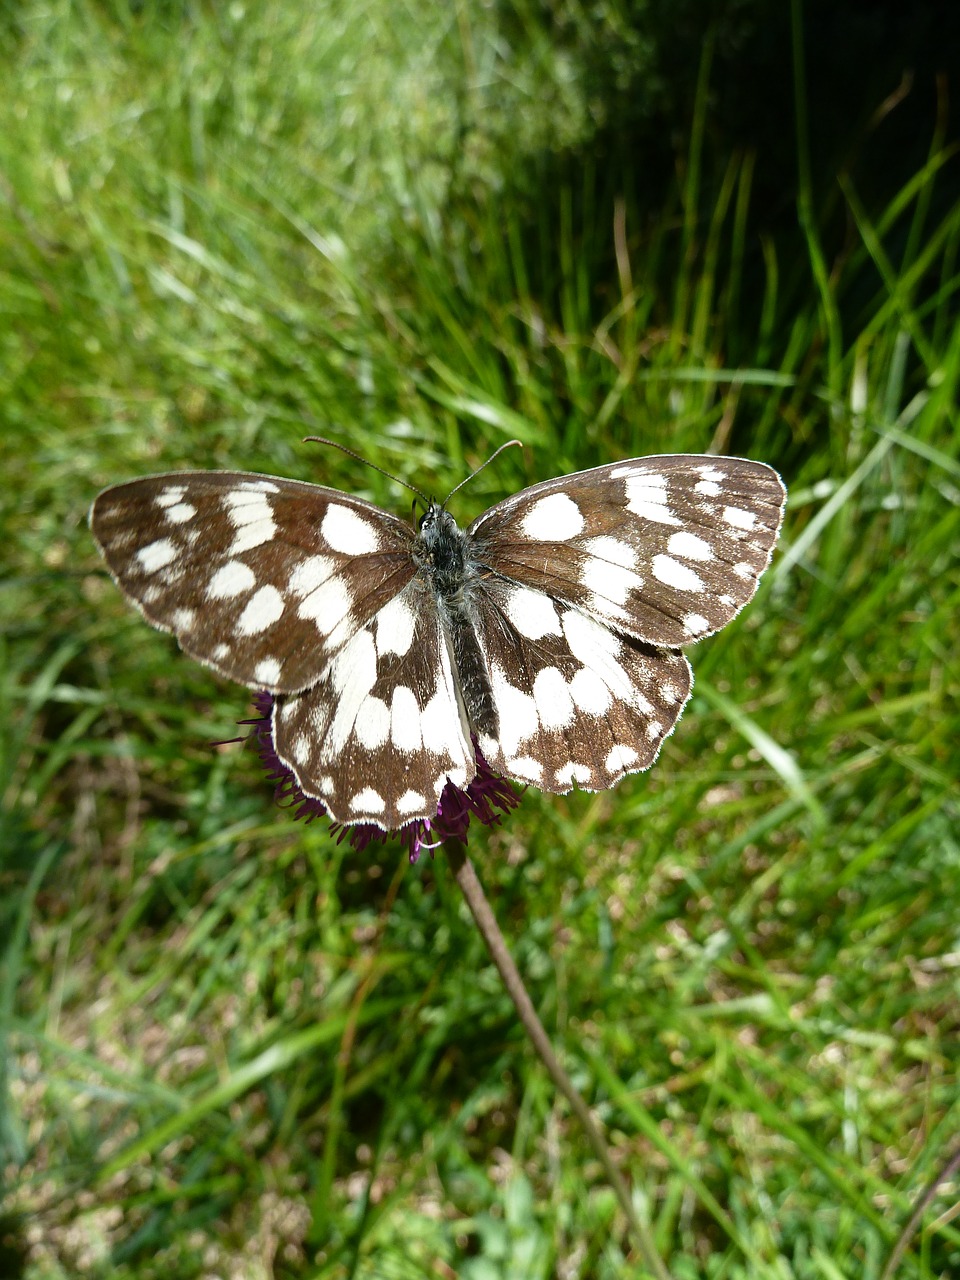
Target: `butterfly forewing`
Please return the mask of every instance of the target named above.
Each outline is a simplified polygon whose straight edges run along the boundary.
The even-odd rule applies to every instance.
[[[278,692],[298,692],[316,684],[334,653],[410,581],[416,569],[410,555],[414,534],[407,524],[366,502],[337,491],[295,481],[246,473],[190,472],[144,478],[106,490],[96,500],[90,517],[93,533],[117,583],[153,625],[175,634],[184,651],[226,676],[248,686]]]
[[[736,458],[677,455],[628,460],[534,485],[488,510],[470,528],[479,558],[495,573],[573,604],[620,631],[659,646],[676,647],[716,631],[730,621],[755,592],[759,577],[769,562],[782,519],[786,491],[775,471],[763,464]]]

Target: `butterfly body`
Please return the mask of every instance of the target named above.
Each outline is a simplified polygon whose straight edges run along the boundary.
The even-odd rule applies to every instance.
[[[491,572],[484,565],[469,533],[460,529],[455,520],[440,504],[432,503],[421,520],[413,551],[414,559],[431,585],[456,673],[466,722],[471,732],[496,737],[499,730],[499,719],[482,650],[477,637],[482,628],[482,617],[477,598],[482,589],[482,578]]]
[[[750,599],[777,539],[786,494],[778,475],[764,464],[738,459],[678,455],[628,460],[531,486],[491,508],[463,530],[441,504],[431,503],[415,528],[352,494],[281,478],[233,472],[191,472],[152,476],[103,491],[91,511],[91,528],[116,582],[153,625],[174,633],[185,651],[231,679],[275,694],[273,740],[304,793],[320,800],[335,820],[393,828],[434,815],[447,780],[463,788],[476,772],[475,741],[495,771],[549,791],[599,790],[652,763],[688,699],[693,676],[679,646],[716,631]]]

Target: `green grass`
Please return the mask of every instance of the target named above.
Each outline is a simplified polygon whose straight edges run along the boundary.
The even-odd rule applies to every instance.
[[[792,493],[780,553],[746,614],[694,651],[695,697],[654,769],[598,796],[544,797],[532,789],[502,829],[476,832],[470,850],[535,1001],[577,1085],[598,1112],[674,1280],[880,1280],[916,1204],[956,1151],[960,851],[957,784],[960,467],[956,165],[934,134],[929,164],[880,212],[862,207],[853,178],[841,180],[851,239],[834,261],[807,186],[795,225],[808,256],[785,261],[767,240],[761,287],[747,291],[755,157],[713,158],[699,109],[676,187],[645,220],[595,158],[542,186],[547,148],[589,138],[591,104],[530,14],[510,63],[493,9],[409,4],[399,24],[385,5],[158,6],[132,17],[124,5],[54,2],[4,11],[0,146],[2,681],[0,685],[0,1032],[3,1048],[1,1275],[104,1277],[641,1277],[613,1196],[524,1038],[441,857],[409,868],[395,845],[357,853],[277,810],[251,751],[207,744],[235,736],[248,696],[192,663],[127,609],[98,562],[84,519],[97,488],[150,471],[198,466],[264,470],[349,488],[405,514],[409,495],[335,452],[299,444],[305,433],[331,433],[404,479],[442,495],[507,438],[522,438],[454,500],[465,519],[522,484],[624,455],[711,448],[759,457],[780,467]],[[960,1272],[955,1176],[931,1194],[895,1274],[925,1280]]]

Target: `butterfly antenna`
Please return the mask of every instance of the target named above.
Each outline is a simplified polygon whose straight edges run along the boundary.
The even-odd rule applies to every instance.
[[[430,500],[423,492],[355,452],[338,441],[316,436],[308,436],[303,439],[303,443],[312,442],[333,447],[337,449],[368,467],[377,471],[382,475],[412,492],[424,501],[429,508]]]
[[[457,485],[447,496],[442,504],[445,509],[450,500],[460,489],[477,476],[480,472],[497,458],[503,451],[513,446],[522,447],[522,442],[517,439],[513,439],[499,446],[490,457],[485,460],[480,466]]]

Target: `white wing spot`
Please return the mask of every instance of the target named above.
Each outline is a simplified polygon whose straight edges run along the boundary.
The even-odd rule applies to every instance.
[[[732,527],[748,530],[755,528],[757,519],[755,513],[731,506],[725,506],[722,515],[723,520]]]
[[[677,702],[679,697],[678,689],[671,684],[665,683],[658,686],[658,691],[661,701],[666,704],[671,706]]]
[[[236,529],[263,520],[272,520],[272,508],[266,495],[262,493],[237,490],[224,494],[223,501],[228,518]]]
[[[180,524],[187,523],[195,517],[197,513],[196,508],[189,503],[179,502],[166,508],[165,513],[165,517],[168,522],[175,524]]]
[[[284,598],[277,589],[271,585],[265,585],[255,592],[248,602],[236,625],[237,633],[245,636],[259,634],[268,629],[282,616],[285,606]]]
[[[351,508],[333,502],[328,508],[320,527],[320,531],[327,544],[336,551],[346,554],[355,555],[369,554],[380,550],[380,539],[377,528]]]
[[[683,625],[686,632],[692,636],[701,635],[710,629],[710,624],[708,620],[701,615],[692,613],[687,615],[683,618]]]
[[[252,590],[256,584],[256,576],[249,566],[239,560],[229,560],[219,568],[207,584],[206,594],[208,599],[230,599]]]
[[[639,757],[635,749],[625,744],[617,744],[612,747],[605,760],[605,768],[610,773],[622,773],[628,771],[632,765],[636,763]]]
[[[267,685],[275,685],[279,681],[281,673],[281,664],[276,658],[268,657],[260,661],[257,665],[254,672],[255,678]]]
[[[524,534],[535,541],[552,542],[565,541],[578,535],[584,529],[584,518],[575,501],[566,494],[556,493],[538,499],[523,516],[520,526]]]
[[[153,542],[141,548],[137,553],[136,557],[143,571],[150,574],[154,573],[175,561],[179,554],[176,546],[170,538],[165,538]]]
[[[386,703],[378,697],[368,695],[361,705],[355,720],[354,731],[356,738],[364,748],[371,750],[382,748],[390,736],[391,726],[391,715]]]
[[[377,678],[377,661],[373,638],[368,629],[358,631],[333,659],[330,665],[331,682],[337,697],[336,710],[328,732],[325,748],[328,756],[337,757],[348,741],[359,713]]]
[[[237,532],[228,550],[229,555],[236,556],[254,549],[272,540],[277,529],[272,519],[245,526]]]
[[[312,753],[312,742],[308,734],[300,732],[297,736],[292,746],[292,753],[294,761],[302,767],[306,765],[310,758]]]
[[[715,558],[713,550],[708,542],[696,535],[685,531],[680,531],[670,536],[667,545],[667,551],[672,555],[698,561],[709,561]]]
[[[516,757],[507,761],[506,769],[508,774],[526,781],[537,782],[543,777],[543,767],[540,762],[530,757]]]
[[[213,660],[220,662],[225,660],[230,655],[231,651],[230,646],[224,643],[218,643],[212,651]]]
[[[536,676],[533,687],[533,695],[540,721],[545,729],[554,729],[566,727],[573,723],[575,716],[575,709],[569,686],[557,667],[545,667]]]
[[[196,621],[196,612],[191,609],[176,609],[172,615],[171,620],[175,631],[190,631],[194,628]]]
[[[560,635],[560,624],[557,612],[552,601],[545,593],[527,587],[519,586],[512,589],[507,596],[505,607],[507,615],[523,636],[529,639],[538,639],[546,635]]]
[[[299,597],[307,596],[331,576],[336,566],[334,561],[328,557],[315,555],[307,558],[295,566],[288,579],[288,588],[292,595]]]
[[[745,562],[741,562],[733,566],[732,570],[733,574],[745,581],[752,582],[756,577],[756,571],[751,564]]]
[[[584,666],[575,673],[570,683],[570,690],[574,703],[580,711],[596,716],[604,715],[612,703],[612,697],[609,689],[596,672]]]
[[[181,502],[186,492],[185,486],[173,486],[165,489],[155,499],[155,503],[162,508],[167,508],[175,505]]]
[[[272,539],[277,531],[270,503],[264,492],[241,489],[228,492],[223,497],[223,503],[229,520],[237,531],[228,553],[234,556],[255,548]]]
[[[650,721],[647,726],[646,734],[649,740],[653,741],[662,736],[662,725],[658,722],[654,721]]]
[[[592,777],[592,769],[587,765],[571,761],[556,771],[555,775],[557,782],[563,785],[571,785],[575,782],[582,784],[588,783]]]
[[[420,718],[420,709],[415,694],[408,686],[399,685],[394,688],[391,706],[391,720],[390,739],[400,752],[413,753],[422,749],[423,745]]]
[[[625,604],[629,593],[642,585],[642,580],[632,571],[603,559],[588,557],[582,566],[580,576],[581,582],[597,596],[619,605]]]
[[[349,612],[352,601],[351,595],[342,579],[334,575],[313,591],[301,602],[297,611],[298,617],[314,621],[321,635],[328,635]]]
[[[252,550],[272,540],[276,532],[276,527],[272,517],[245,525],[238,529],[229,549],[229,554],[235,556],[247,551]]]
[[[659,554],[653,557],[652,565],[653,573],[659,582],[674,589],[689,592],[705,590],[705,585],[700,576],[691,569],[669,556],[663,554]]]
[[[353,796],[349,803],[350,810],[358,814],[365,813],[378,814],[383,812],[386,806],[384,799],[379,793],[370,787],[367,787]]]
[[[410,814],[419,810],[423,810],[426,806],[426,798],[421,794],[412,790],[408,790],[396,801],[396,808],[398,813],[402,815]]]
[[[699,467],[699,473],[703,480],[709,482],[724,480],[724,472],[715,466],[711,465]]]
[[[626,569],[635,569],[637,565],[637,554],[630,544],[622,539],[609,535],[602,535],[585,540],[582,547],[589,555]]]
[[[503,670],[498,664],[493,664],[491,675],[491,684],[500,722],[500,744],[505,755],[513,755],[517,750],[521,742],[531,737],[538,731],[540,724],[535,699],[509,683]]]
[[[717,497],[721,492],[721,486],[717,482],[710,480],[702,480],[694,486],[694,492],[702,496],[709,497]]]
[[[376,642],[377,652],[381,657],[391,653],[402,657],[409,651],[413,642],[416,624],[416,617],[413,610],[407,601],[398,595],[388,602],[379,612],[376,617]]]
[[[457,788],[462,789],[467,785],[468,777],[466,769],[459,767],[452,767],[438,777],[435,784],[438,789],[442,792],[448,782]]]
[[[650,484],[650,477],[639,476],[626,480],[627,509],[640,517],[661,524],[679,526],[683,523],[666,505],[666,490]]]

